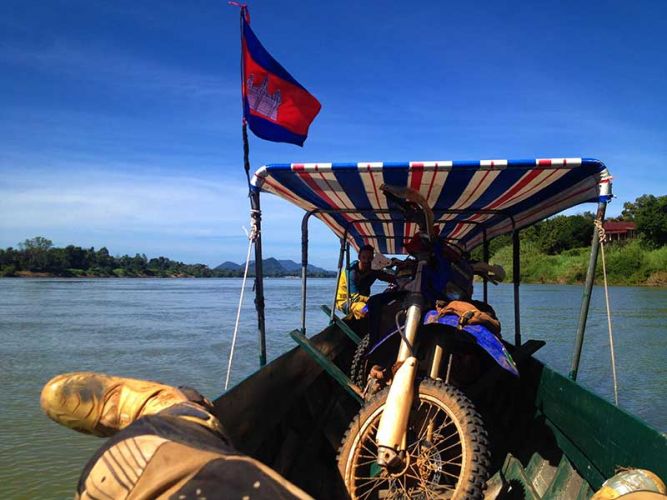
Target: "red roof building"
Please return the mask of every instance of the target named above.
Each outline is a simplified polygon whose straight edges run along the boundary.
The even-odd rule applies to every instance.
[[[621,241],[636,238],[636,225],[634,222],[616,221],[605,221],[603,225],[607,237],[607,241]]]

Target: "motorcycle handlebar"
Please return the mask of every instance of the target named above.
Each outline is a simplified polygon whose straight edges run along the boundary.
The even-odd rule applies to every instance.
[[[399,206],[405,215],[406,219],[424,226],[423,228],[427,233],[432,242],[435,237],[435,230],[433,222],[433,213],[424,197],[417,191],[408,187],[383,184],[380,188],[387,198],[391,200]]]

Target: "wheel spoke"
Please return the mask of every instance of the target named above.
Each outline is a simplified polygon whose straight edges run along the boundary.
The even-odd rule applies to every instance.
[[[440,453],[446,452],[447,451],[457,446],[461,447],[460,446],[461,444],[460,440],[456,442],[444,448],[442,448],[438,447],[443,443],[434,444],[434,448]]]
[[[375,463],[377,462],[377,458],[375,457],[371,458],[369,458],[369,460],[362,462],[358,462],[357,465],[358,468],[364,467]]]
[[[402,486],[402,489],[404,493],[407,498],[411,498],[410,497],[407,487],[407,479],[404,474],[402,477],[398,479],[398,483]],[[403,480],[401,483],[401,479]]]
[[[388,481],[388,489],[389,497],[387,497],[391,499],[394,498],[400,498],[398,490],[396,487],[396,482],[397,482],[395,478],[393,478]]]
[[[405,473],[406,475],[416,480],[420,483],[422,491],[427,494],[432,493],[434,489],[437,493],[440,490],[451,491],[453,492],[455,488],[445,484],[440,484],[423,477]],[[440,494],[436,493],[435,497],[440,499]]]
[[[377,448],[376,446],[376,450],[374,450],[370,448],[364,443],[362,443],[362,450],[365,450],[368,454],[368,456],[376,457],[377,453]],[[373,444],[375,444],[374,441]]]
[[[388,479],[387,477],[377,476],[357,476],[356,479],[359,480],[365,480],[367,484],[368,483],[376,481],[387,481]]]
[[[452,438],[453,437],[458,435],[458,431],[455,426],[453,432],[446,436],[447,437],[443,437],[438,441],[442,442],[446,441]],[[441,435],[443,434],[438,433]],[[438,431],[440,430],[439,428]]]
[[[460,476],[458,475],[453,474],[445,470],[440,470],[440,472],[449,476],[453,478],[458,482]]]
[[[429,405],[429,406],[423,419],[422,418],[421,426],[418,432],[418,435],[423,435],[425,426],[428,426],[428,424],[431,420],[431,411],[435,409],[435,413],[437,416],[438,409],[433,406],[434,405]],[[419,416],[419,410],[416,415]],[[420,404],[420,408],[421,410],[421,406]]]
[[[445,462],[444,461],[443,466],[447,466],[448,468],[455,467],[459,469],[459,471],[463,468],[462,463],[463,462]],[[441,468],[437,469],[440,471],[443,469]]]
[[[454,465],[462,466],[462,459],[462,454],[460,454],[447,460],[442,460],[443,464],[447,464]],[[457,461],[454,461],[457,459],[461,459],[461,460]]]
[[[374,485],[368,490],[361,494],[362,495],[357,497],[361,500],[369,498],[375,489],[383,483],[387,482],[386,478],[374,478],[373,480],[367,481],[361,485],[356,486],[355,490],[357,491],[360,489],[362,489],[370,484],[374,483]]]
[[[421,475],[417,477],[418,476],[414,476],[410,475],[410,477],[412,477],[416,479],[420,485],[421,489],[425,494],[428,500],[429,497],[428,492],[428,488],[426,484],[426,480]]]

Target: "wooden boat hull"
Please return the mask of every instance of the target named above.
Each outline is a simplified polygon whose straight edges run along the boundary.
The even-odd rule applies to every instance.
[[[621,467],[635,467],[651,470],[662,478],[667,478],[667,438],[635,417],[616,407],[569,379],[555,372],[529,354],[544,344],[538,341],[531,341],[512,353],[522,375],[517,379],[500,372],[491,373],[466,391],[483,416],[492,448],[491,477],[487,484],[487,497],[515,496],[518,490],[523,498],[587,498]],[[336,456],[344,432],[359,408],[359,403],[302,349],[297,347],[281,356],[218,398],[214,403],[219,418],[237,449],[263,462],[316,498],[339,498],[346,493],[337,471]],[[310,339],[315,346],[346,373],[356,346],[335,324]]]

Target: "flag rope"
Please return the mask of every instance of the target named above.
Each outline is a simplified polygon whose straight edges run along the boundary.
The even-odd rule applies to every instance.
[[[246,284],[249,267],[251,250],[258,234],[257,227],[253,219],[250,233],[248,235],[249,242],[242,285],[240,294],[238,310],[237,311],[235,326],[233,333],[232,340],[228,362],[225,384],[225,390],[228,389],[232,366],[233,357],[234,355],[240,319],[244,296],[244,292]]]

